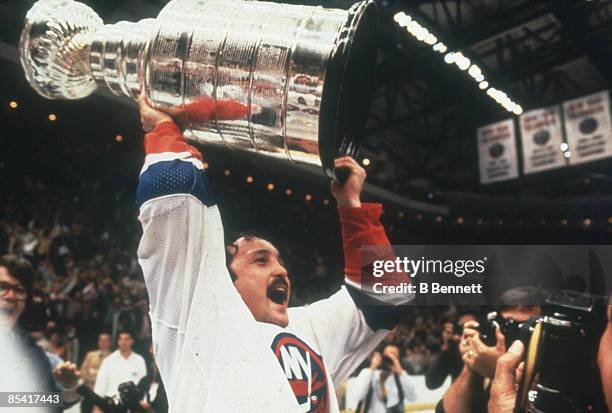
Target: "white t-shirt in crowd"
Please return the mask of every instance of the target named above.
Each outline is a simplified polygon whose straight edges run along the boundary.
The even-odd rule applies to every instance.
[[[133,352],[127,358],[123,358],[118,349],[103,360],[97,375],[94,392],[103,397],[113,397],[118,394],[118,386],[123,383],[131,381],[136,385],[146,374],[146,366],[143,357]]]

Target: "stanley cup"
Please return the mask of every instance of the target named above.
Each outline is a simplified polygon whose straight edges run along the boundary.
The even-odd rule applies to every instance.
[[[29,82],[38,93],[49,99],[79,99],[87,96],[99,87],[108,88],[112,93],[136,99],[143,90],[156,107],[171,113],[184,128],[186,138],[199,143],[219,145],[292,161],[322,166],[327,176],[334,177],[333,158],[343,155],[355,155],[361,132],[365,126],[375,71],[377,40],[377,16],[375,4],[371,0],[355,4],[349,11],[247,0],[171,0],[156,18],[106,25],[90,7],[72,0],[39,0],[28,12],[19,45],[21,62]]]

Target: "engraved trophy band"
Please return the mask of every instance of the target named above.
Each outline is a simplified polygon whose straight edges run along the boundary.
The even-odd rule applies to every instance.
[[[78,99],[87,96],[101,86],[116,94],[138,99],[142,89],[156,107],[171,113],[179,120],[187,138],[198,143],[219,145],[296,162],[322,166],[327,176],[334,177],[333,160],[336,156],[355,155],[366,120],[373,88],[377,49],[377,13],[373,0],[357,3],[348,10],[343,10],[245,0],[171,0],[156,18],[106,25],[90,7],[72,0],[39,0],[28,12],[20,41],[20,58],[28,81],[39,94],[50,99]]]

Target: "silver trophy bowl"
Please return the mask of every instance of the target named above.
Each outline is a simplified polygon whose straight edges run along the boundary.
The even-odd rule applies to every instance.
[[[197,143],[218,145],[291,161],[322,166],[329,177],[335,178],[333,160],[339,156],[356,154],[361,133],[364,128],[374,83],[377,43],[377,13],[373,0],[357,3],[349,10],[342,10],[244,0],[171,0],[156,18],[106,25],[90,7],[72,0],[38,0],[27,14],[19,45],[21,62],[29,82],[38,93],[49,99],[78,99],[88,96],[101,86],[115,94],[137,99],[143,90],[157,108],[169,112],[185,130],[185,137]]]

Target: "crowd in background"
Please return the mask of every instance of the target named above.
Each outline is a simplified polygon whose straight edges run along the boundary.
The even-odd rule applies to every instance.
[[[134,340],[133,350],[147,358],[151,341],[151,327],[149,322],[147,293],[136,257],[140,228],[137,219],[137,207],[130,197],[115,193],[105,193],[104,186],[95,182],[83,183],[73,191],[71,201],[66,204],[65,193],[55,192],[41,181],[24,178],[22,191],[3,193],[0,214],[0,254],[12,253],[27,257],[38,271],[31,302],[20,322],[22,327],[30,331],[49,355],[82,365],[87,353],[97,348],[99,335],[106,332],[115,345],[120,331],[131,331]],[[301,305],[327,296],[338,287],[342,279],[343,267],[339,225],[332,205],[324,211],[296,204],[289,213],[258,215],[239,201],[245,195],[226,191],[220,200],[227,238],[235,237],[241,230],[264,229],[269,233],[285,258],[294,286],[292,305]],[[423,375],[441,347],[441,321],[450,314],[447,307],[415,307],[402,324],[384,342],[399,345],[403,366],[410,375]],[[331,231],[337,231],[338,237],[323,236]],[[270,209],[279,201],[270,197]]]

